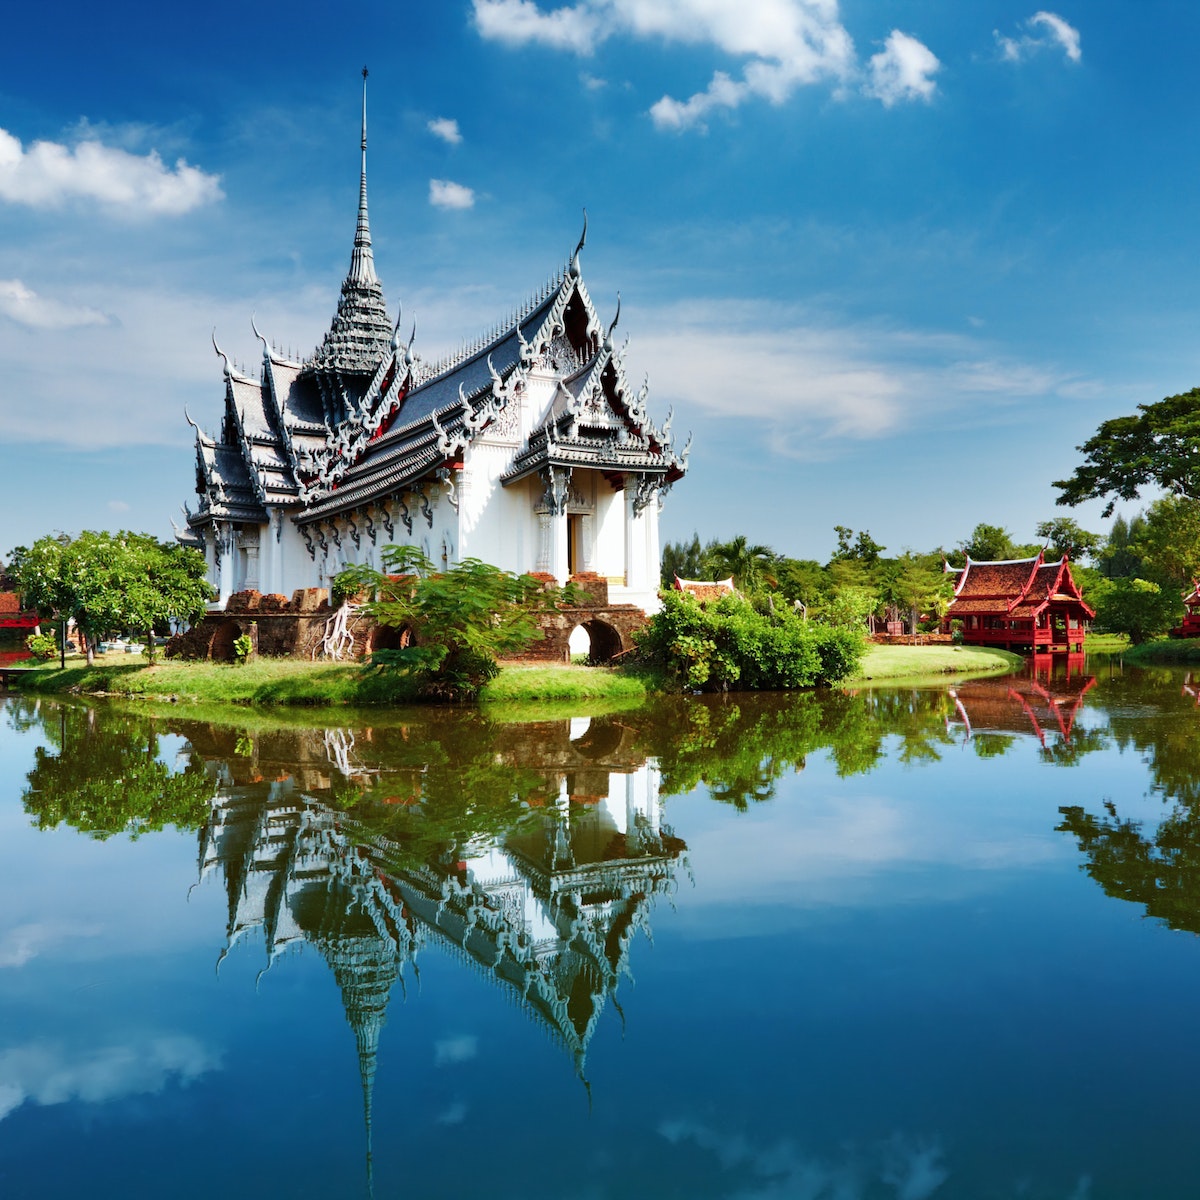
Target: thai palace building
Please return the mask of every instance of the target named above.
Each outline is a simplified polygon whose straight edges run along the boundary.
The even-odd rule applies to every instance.
[[[669,415],[660,427],[648,415],[646,386],[631,388],[612,338],[618,317],[602,322],[582,277],[580,260],[587,229],[564,267],[515,312],[458,352],[434,362],[424,361],[387,311],[373,256],[367,204],[365,74],[359,201],[350,265],[329,330],[309,358],[285,356],[254,328],[264,348],[257,376],[239,370],[212,340],[224,364],[224,403],[219,428],[210,434],[195,426],[197,504],[179,538],[204,551],[220,609],[236,591],[251,590],[289,595],[299,588],[325,587],[348,564],[380,565],[385,545],[418,546],[436,566],[451,566],[470,556],[514,572],[544,573],[563,583],[576,574],[607,583],[610,604],[657,608],[660,504],[687,469],[688,447],[676,450]]]
[[[954,620],[961,620],[963,641],[968,644],[987,645],[1038,652],[1081,651],[1088,624],[1096,613],[1085,603],[1071,573],[1067,557],[1047,562],[1042,551],[1034,558],[976,563],[968,557],[964,569],[945,568],[957,576],[954,596],[943,621],[947,631]]]

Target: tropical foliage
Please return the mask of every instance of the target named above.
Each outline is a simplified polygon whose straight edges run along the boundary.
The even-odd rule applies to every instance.
[[[432,563],[417,547],[389,546],[383,549],[384,572],[363,566],[349,567],[339,578],[339,586],[347,593],[365,591],[371,596],[362,609],[381,625],[410,633],[409,643],[398,649],[377,650],[370,660],[374,667],[405,674],[414,680],[418,694],[428,699],[452,701],[471,699],[498,673],[498,657],[520,654],[539,635],[538,612],[550,610],[563,594],[529,575],[515,575],[475,559],[467,559],[446,571],[435,571]]]
[[[704,606],[687,594],[674,591],[663,594],[663,606],[639,637],[639,647],[646,660],[686,688],[708,691],[802,688],[841,680],[853,672],[865,646],[861,630],[806,621],[787,607],[773,613],[760,613],[744,598],[733,594]]]

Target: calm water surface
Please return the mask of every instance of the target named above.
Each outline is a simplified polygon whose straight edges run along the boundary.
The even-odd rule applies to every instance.
[[[1076,672],[851,695],[676,700],[604,717],[525,721],[430,711],[275,722],[255,712],[241,725],[137,714],[112,706],[0,700],[0,1197],[71,1197],[666,1197],[792,1200],[1195,1197],[1200,1188],[1200,706],[1188,675],[1102,666]]]

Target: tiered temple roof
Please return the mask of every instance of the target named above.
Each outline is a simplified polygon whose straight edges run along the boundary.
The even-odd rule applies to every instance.
[[[1022,559],[976,562],[968,557],[964,568],[958,570],[946,569],[958,577],[953,598],[947,618],[959,618],[969,615],[1002,616],[1017,620],[1033,620],[1054,602],[1074,605],[1091,619],[1095,612],[1083,601],[1081,593],[1071,574],[1067,557],[1047,562],[1042,551],[1036,557]]]
[[[225,354],[225,413],[219,437],[197,431],[197,511],[187,513],[191,541],[215,520],[266,523],[269,510],[284,510],[300,526],[413,489],[455,464],[477,436],[509,429],[508,407],[534,371],[556,377],[558,392],[549,414],[518,449],[504,484],[541,471],[549,489],[561,486],[565,469],[581,465],[617,473],[635,473],[642,492],[664,491],[686,472],[688,449],[675,450],[668,419],[660,430],[650,421],[645,404],[647,388],[631,388],[612,340],[616,319],[605,330],[581,277],[579,259],[587,229],[566,266],[520,309],[461,352],[427,366],[392,326],[374,265],[367,208],[365,90],[358,217],[351,261],[331,327],[315,353],[303,362],[284,357],[263,338],[263,364],[257,380],[232,367]]]

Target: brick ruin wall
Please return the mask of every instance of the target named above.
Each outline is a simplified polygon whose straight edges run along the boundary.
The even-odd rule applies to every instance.
[[[223,611],[211,612],[188,631],[171,638],[166,648],[166,657],[233,661],[235,639],[248,634],[259,656],[314,658],[335,613],[327,589],[312,588],[295,590],[290,600],[281,594],[244,591],[232,595]],[[574,628],[582,625],[590,636],[592,661],[607,662],[633,648],[633,633],[647,623],[645,613],[634,605],[610,605],[607,582],[598,576],[582,575],[572,578],[575,587],[572,605],[561,605],[540,617],[542,636],[524,651],[523,658],[547,662],[567,662],[570,657],[569,640]],[[354,657],[362,657],[373,650],[400,646],[400,631],[379,626],[370,616],[353,615],[349,623]],[[413,629],[412,637],[419,642],[420,629]]]

